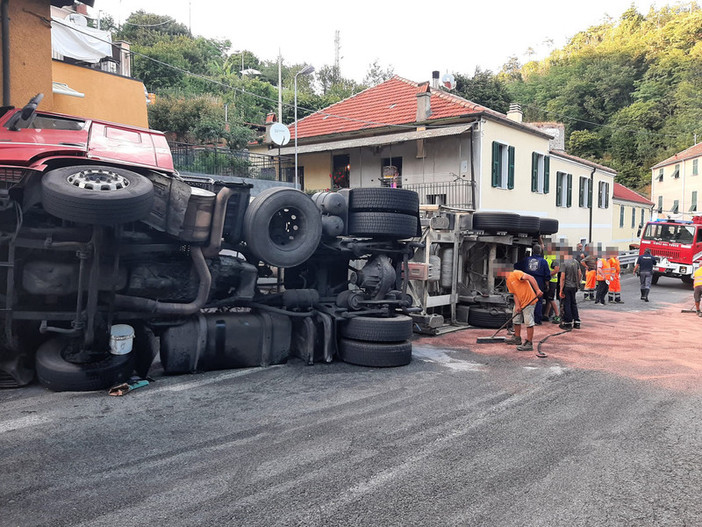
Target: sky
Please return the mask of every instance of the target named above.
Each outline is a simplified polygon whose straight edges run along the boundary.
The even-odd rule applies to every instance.
[[[659,8],[670,3],[653,0],[589,0],[576,2],[565,0],[444,1],[436,3],[424,1],[414,2],[390,0],[353,0],[348,2],[288,1],[245,2],[222,0],[96,0],[91,14],[98,17],[98,11],[111,14],[118,23],[124,21],[131,13],[141,9],[153,13],[170,16],[189,27],[195,36],[231,40],[232,52],[244,49],[252,52],[261,60],[275,60],[280,52],[286,65],[310,64],[317,69],[335,63],[335,35],[339,31],[341,76],[361,82],[373,61],[410,81],[420,82],[430,80],[432,71],[473,76],[476,68],[498,72],[513,55],[523,63],[544,58],[554,49],[562,47],[577,33],[612,18],[618,19],[623,12],[633,5],[644,15],[652,7]],[[527,55],[530,47],[536,54]]]

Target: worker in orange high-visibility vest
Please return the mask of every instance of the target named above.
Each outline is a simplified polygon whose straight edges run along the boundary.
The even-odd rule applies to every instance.
[[[597,256],[592,252],[586,255],[585,255],[581,262],[583,269],[583,275],[585,276],[584,295],[584,300],[595,300],[596,276]]]
[[[693,274],[694,297],[695,307],[698,316],[702,317],[702,312],[700,312],[700,301],[702,297],[702,267],[699,267]]]
[[[606,255],[604,255],[598,259],[596,271],[596,281],[597,283],[596,288],[595,305],[605,305],[605,300],[608,290],[608,286],[611,279],[611,267],[608,259]]]
[[[621,288],[620,273],[621,269],[620,262],[615,249],[612,249],[609,261],[612,277],[609,284],[608,297],[609,302],[622,303],[621,296]]]

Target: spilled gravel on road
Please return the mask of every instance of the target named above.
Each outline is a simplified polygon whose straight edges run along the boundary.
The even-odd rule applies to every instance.
[[[603,371],[635,379],[652,382],[671,389],[702,391],[702,320],[693,313],[681,313],[681,309],[690,309],[690,301],[678,304],[664,304],[658,310],[640,311],[612,311],[607,306],[581,310],[582,329],[551,337],[542,344],[541,350],[549,356],[543,360],[544,365],[558,364],[564,367]],[[499,356],[532,363],[535,352],[519,352],[512,346],[500,343],[486,344],[476,344],[476,338],[494,335],[495,329],[467,329],[439,336],[419,339],[416,344],[440,348],[469,351],[479,355]],[[535,328],[535,342],[561,331],[557,325],[546,322]],[[499,335],[508,335],[504,330]]]

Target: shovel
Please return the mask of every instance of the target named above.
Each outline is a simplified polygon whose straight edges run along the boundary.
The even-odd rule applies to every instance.
[[[492,343],[504,343],[506,337],[502,336],[498,337],[497,334],[502,330],[506,328],[516,317],[520,313],[515,313],[512,317],[505,322],[492,336],[488,337],[478,337],[476,341],[477,344]],[[524,307],[528,307],[541,297],[536,296],[531,302]]]

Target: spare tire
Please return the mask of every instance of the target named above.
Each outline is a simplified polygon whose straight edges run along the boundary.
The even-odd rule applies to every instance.
[[[559,221],[554,218],[540,218],[540,233],[547,235],[554,234],[558,232],[559,225]]]
[[[484,231],[488,233],[507,232],[514,233],[518,231],[520,215],[516,213],[502,212],[477,212],[473,214],[473,229]]]
[[[518,231],[522,233],[533,234],[538,234],[540,230],[540,218],[536,216],[530,216],[522,215],[520,218]]]
[[[149,179],[141,175],[125,169],[107,166],[82,165],[65,167],[49,171],[43,177],[41,183],[41,194],[42,204],[47,213],[58,218],[74,222],[95,225],[114,225],[123,224],[143,219],[151,212],[154,199],[153,184]]]
[[[355,188],[350,190],[349,197],[349,210],[352,212],[393,212],[407,214],[417,214],[419,209],[419,198],[417,192],[404,189],[398,189],[383,187],[377,188]]]
[[[267,264],[279,267],[292,267],[302,264],[314,253],[320,243],[322,232],[322,224],[321,213],[310,197],[298,190],[286,187],[276,187],[265,190],[254,199],[245,212],[243,226],[244,238],[252,254]]]

